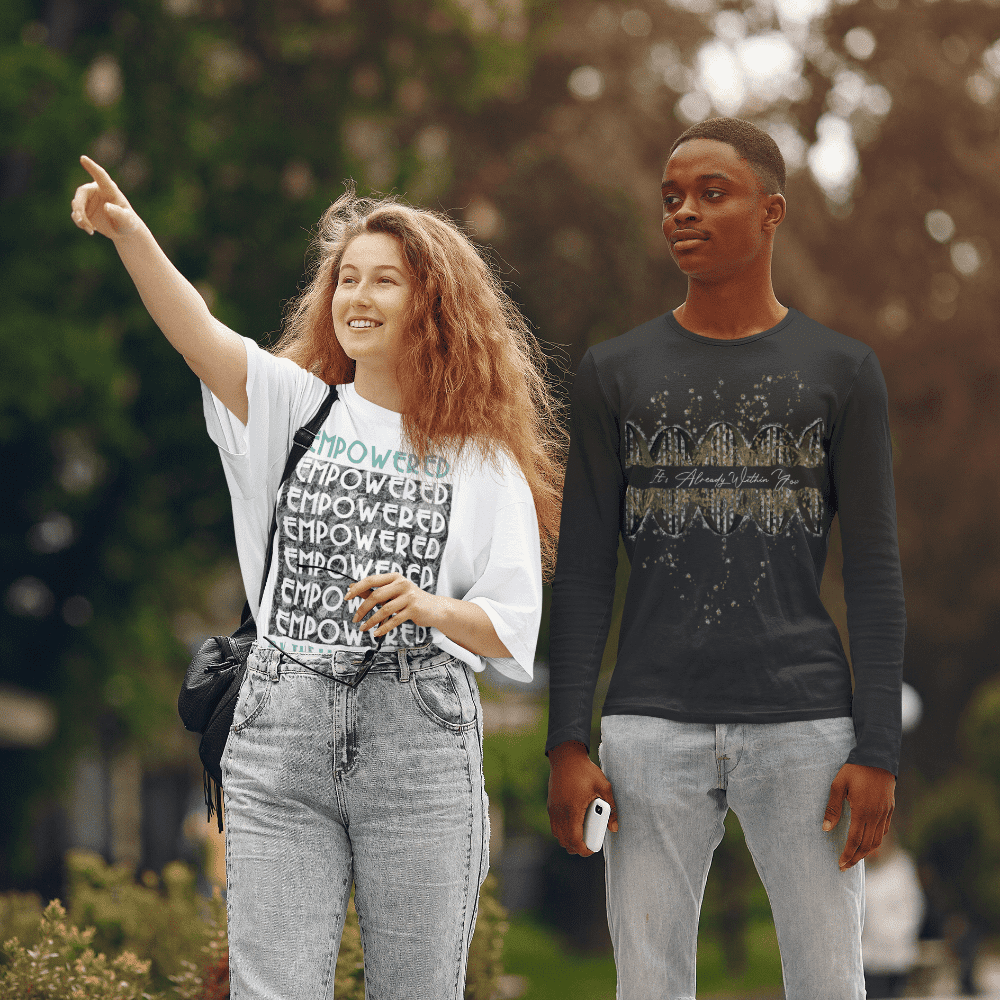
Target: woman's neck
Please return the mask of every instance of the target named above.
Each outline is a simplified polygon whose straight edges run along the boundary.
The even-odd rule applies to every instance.
[[[357,364],[354,382],[355,391],[364,399],[385,409],[401,414],[402,408],[402,396],[397,380],[394,375],[389,375],[383,370],[372,370],[365,366]]]

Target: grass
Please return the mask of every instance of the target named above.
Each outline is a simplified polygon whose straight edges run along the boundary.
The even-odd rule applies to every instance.
[[[582,957],[568,954],[564,951],[554,933],[527,914],[519,914],[511,920],[504,944],[504,973],[524,976],[528,982],[528,988],[521,1000],[597,1000],[601,998],[614,998],[616,979],[614,960],[611,956]]]
[[[772,920],[768,919],[751,922],[747,932],[747,968],[743,975],[731,978],[726,972],[724,955],[718,939],[700,935],[698,951],[698,995],[719,997],[734,996],[782,996],[782,974],[777,938]]]
[[[615,965],[612,956],[580,956],[566,953],[556,935],[529,914],[519,914],[511,920],[504,947],[504,972],[525,977],[529,985],[521,1000],[614,1000],[616,983]],[[747,937],[748,960],[746,974],[735,978],[727,975],[722,950],[717,940],[703,934],[699,939],[698,960],[698,992],[700,997],[755,996],[781,996],[781,974],[776,935],[771,921],[757,920],[750,925]]]

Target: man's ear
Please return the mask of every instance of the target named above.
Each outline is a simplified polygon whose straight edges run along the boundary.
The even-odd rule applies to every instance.
[[[767,195],[764,200],[764,207],[765,211],[764,222],[764,228],[773,232],[784,219],[786,212],[786,201],[783,195],[777,193],[775,194]]]

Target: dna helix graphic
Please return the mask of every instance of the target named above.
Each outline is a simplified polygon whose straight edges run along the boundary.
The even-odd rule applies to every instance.
[[[721,536],[732,532],[749,518],[767,535],[778,535],[797,517],[810,534],[822,535],[826,513],[823,488],[826,476],[826,457],[823,445],[823,419],[817,419],[797,437],[781,425],[773,424],[760,428],[749,443],[739,427],[724,421],[713,423],[697,441],[685,428],[675,425],[660,430],[650,443],[634,424],[626,422],[626,471],[628,482],[625,501],[626,532],[633,537],[648,516],[668,535],[681,536],[700,514],[708,528]]]

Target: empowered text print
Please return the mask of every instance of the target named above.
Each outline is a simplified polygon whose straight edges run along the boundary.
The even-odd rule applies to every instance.
[[[425,475],[401,475],[343,465],[322,455],[322,444],[301,459],[294,474],[282,487],[278,497],[278,565],[272,596],[268,634],[289,639],[292,650],[316,647],[358,647],[371,644],[371,640],[352,619],[362,599],[344,600],[351,583],[373,574],[398,572],[427,592],[435,593],[450,522],[453,485]],[[406,622],[386,636],[385,645],[421,645],[429,636],[429,629]],[[403,452],[403,461],[392,462],[392,468],[424,472]]]

